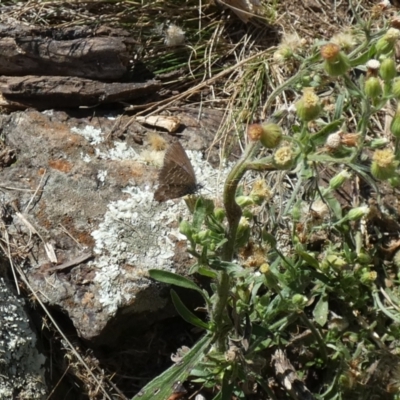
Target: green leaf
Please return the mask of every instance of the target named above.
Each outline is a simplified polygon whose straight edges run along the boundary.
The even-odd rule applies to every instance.
[[[333,193],[329,193],[325,195],[324,194],[324,199],[327,203],[332,211],[333,211],[334,215],[338,221],[339,220],[342,219],[343,215],[342,214],[343,208],[339,202],[334,196]]]
[[[326,295],[322,295],[319,300],[314,309],[313,314],[316,321],[320,326],[324,326],[326,324],[328,317],[329,308],[328,304],[327,297]]]
[[[193,325],[206,330],[210,330],[210,326],[195,315],[186,307],[180,299],[176,292],[173,290],[171,290],[171,295],[172,301],[177,311],[184,320],[192,324]]]
[[[205,204],[203,198],[196,199],[197,200],[193,216],[193,220],[192,225],[193,223],[193,227],[197,232],[200,230],[205,219],[207,214],[206,204]]]
[[[145,386],[132,400],[144,400],[167,399],[173,394],[175,382],[184,382],[191,373],[192,369],[201,362],[210,345],[211,340],[211,336],[206,335],[198,341],[188,353],[186,353],[180,362],[175,364],[152,381]]]
[[[298,249],[296,249],[296,253],[305,261],[311,266],[317,269],[319,269],[319,264],[316,258],[313,257],[313,256],[306,252],[302,250]]]
[[[225,371],[222,383],[221,394],[221,400],[231,400],[234,386],[234,380],[231,380],[231,372],[229,371]]]
[[[337,120],[330,123],[325,126],[318,132],[312,135],[311,136],[311,140],[314,145],[319,146],[317,145],[322,145],[325,143],[326,139],[329,135],[330,134],[337,131],[342,124],[343,123],[343,119],[337,119]]]
[[[196,272],[201,275],[212,279],[216,279],[218,276],[218,274],[214,271],[210,270],[208,267],[199,266]]]
[[[208,304],[209,301],[208,296],[206,297],[202,289],[192,281],[187,278],[171,272],[154,269],[150,269],[149,272],[149,276],[153,279],[167,284],[174,285],[188,289],[194,290],[201,294]]]

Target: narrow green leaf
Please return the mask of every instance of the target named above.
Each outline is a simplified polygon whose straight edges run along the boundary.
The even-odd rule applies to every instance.
[[[231,400],[234,386],[234,381],[231,380],[231,375],[230,371],[225,371],[224,377],[223,378],[221,391],[221,395],[220,399],[223,400]]]
[[[192,324],[193,325],[206,330],[210,330],[210,326],[195,315],[186,307],[180,299],[176,292],[173,290],[171,290],[171,295],[173,303],[177,311],[184,320]]]
[[[305,261],[311,266],[317,269],[319,269],[319,264],[316,258],[315,258],[311,255],[308,253],[304,251],[296,249],[296,253]]]
[[[314,309],[313,314],[314,317],[316,321],[320,326],[324,326],[326,324],[328,317],[329,308],[328,304],[327,297],[326,295],[322,295],[319,300]]]
[[[196,272],[201,275],[207,277],[211,278],[212,279],[216,279],[218,276],[218,274],[214,271],[211,270],[207,267],[199,266]]]
[[[194,290],[201,294],[208,304],[209,298],[205,294],[201,288],[192,281],[187,278],[171,272],[154,269],[149,270],[149,275],[151,278],[164,283],[181,287]]]
[[[132,400],[144,400],[167,399],[173,394],[175,383],[179,381],[184,382],[191,373],[192,369],[202,361],[211,341],[211,336],[206,335],[198,341],[187,354],[185,354],[180,362],[175,364],[152,381],[145,386]]]

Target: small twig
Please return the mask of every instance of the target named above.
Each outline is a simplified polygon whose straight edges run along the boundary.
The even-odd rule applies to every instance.
[[[45,169],[40,180],[39,184],[36,189],[30,200],[25,208],[24,212],[27,212],[32,202],[39,190],[42,184],[43,180],[46,175],[46,171]]]
[[[83,247],[76,238],[75,239],[71,233],[70,234],[66,227],[64,227],[60,222],[59,225],[64,233],[68,236],[82,249],[83,249]]]
[[[47,269],[46,272],[51,272],[60,270],[68,268],[73,266],[78,265],[87,260],[93,257],[93,256],[92,252],[87,252],[69,261],[67,261],[61,264]]]

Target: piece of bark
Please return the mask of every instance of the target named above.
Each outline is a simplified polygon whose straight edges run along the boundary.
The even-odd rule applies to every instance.
[[[290,361],[286,356],[283,351],[278,349],[272,357],[272,361],[274,365],[277,377],[282,386],[288,391],[293,399],[304,400],[313,400],[314,397],[302,381],[298,377],[295,370]]]
[[[0,76],[0,92],[7,101],[17,102],[26,106],[40,109],[88,106],[95,106],[100,104],[122,102],[144,97],[153,94],[160,89],[160,83],[154,80],[143,83],[106,83],[75,77],[64,77],[36,76],[14,77]]]
[[[74,76],[103,80],[121,80],[128,71],[129,67],[129,50],[121,37],[95,37],[61,41],[38,37],[26,37],[22,38],[0,38],[0,46],[2,53],[0,60],[0,75],[22,76],[27,75]]]

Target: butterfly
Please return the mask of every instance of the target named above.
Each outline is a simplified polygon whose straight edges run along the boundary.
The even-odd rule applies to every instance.
[[[168,149],[164,158],[164,163],[158,177],[159,186],[154,194],[154,198],[156,201],[163,202],[167,200],[181,197],[186,195],[195,193],[199,188],[192,165],[187,155],[180,142],[174,142]]]

